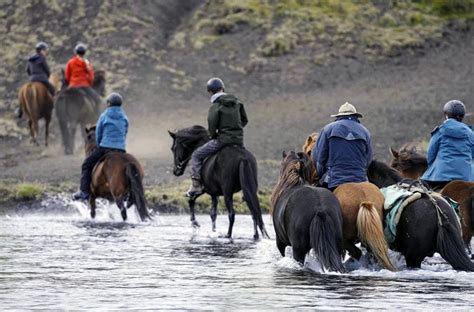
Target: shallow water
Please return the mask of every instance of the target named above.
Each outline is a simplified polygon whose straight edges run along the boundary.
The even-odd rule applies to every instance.
[[[355,263],[349,266],[352,271],[347,274],[321,273],[316,260],[310,256],[302,269],[290,258],[281,258],[273,240],[252,241],[252,222],[250,216],[237,215],[234,229],[234,238],[230,240],[220,237],[227,231],[227,215],[218,216],[218,233],[210,232],[210,216],[198,216],[201,226],[200,230],[192,230],[187,215],[176,216],[162,215],[147,223],[137,222],[137,217],[131,213],[129,222],[121,222],[117,207],[100,207],[96,221],[89,220],[86,208],[80,205],[72,206],[66,202],[57,201],[45,204],[34,212],[27,210],[0,216],[0,305],[1,309],[139,309],[276,309],[309,308],[332,309],[401,309],[438,309],[444,307],[451,309],[472,309],[474,305],[474,273],[456,272],[437,255],[424,263],[421,270],[404,270],[404,261],[397,253],[391,253],[392,259],[403,271],[393,273],[373,265]],[[266,227],[274,238],[273,227],[269,216],[265,216]]]

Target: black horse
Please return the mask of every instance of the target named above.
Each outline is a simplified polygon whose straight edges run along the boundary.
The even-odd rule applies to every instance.
[[[301,153],[291,152],[283,154],[279,180],[272,193],[272,208],[273,222],[276,234],[276,243],[281,255],[285,257],[285,250],[287,246],[292,246],[293,252],[293,258],[301,264],[303,264],[307,253],[312,249],[323,267],[332,271],[345,272],[342,262],[343,249],[342,242],[343,237],[341,208],[337,199],[333,193],[324,188],[310,186],[307,182],[311,175],[311,171],[306,167],[308,155]]]
[[[460,229],[454,212],[447,202],[433,197],[436,201],[438,207],[437,208],[429,198],[424,196],[405,207],[402,213],[397,228],[397,236],[391,248],[400,252],[405,256],[407,266],[413,268],[420,268],[422,260],[429,255],[430,257],[437,251],[454,269],[466,271],[474,271],[474,266],[464,248]],[[380,188],[392,185],[400,182],[403,178],[397,170],[384,163],[374,160],[370,165],[368,171],[369,180]]]
[[[231,238],[235,215],[235,211],[233,207],[233,194],[241,190],[243,191],[244,198],[251,212],[254,224],[254,238],[259,239],[258,227],[264,237],[269,237],[266,230],[262,219],[261,210],[257,195],[257,166],[255,158],[248,150],[239,146],[232,145],[223,148],[221,151],[205,160],[201,174],[205,192],[211,196],[212,200],[211,214],[212,226],[212,230],[215,231],[216,227],[215,223],[217,214],[218,196],[224,196],[224,201],[228,210],[229,222],[227,237]],[[199,147],[209,141],[209,135],[207,130],[201,126],[195,126],[183,129],[176,132],[168,132],[173,139],[172,151],[174,156],[174,175],[181,176],[184,172],[193,152]],[[189,199],[189,204],[191,215],[191,221],[194,227],[198,227],[199,225],[195,218],[195,205],[196,197]]]
[[[59,123],[65,154],[74,154],[74,143],[77,126],[80,123],[81,129],[85,129],[86,125],[96,124],[100,111],[100,106],[80,88],[67,88],[67,84],[63,77],[63,86],[61,91],[56,97],[55,106],[56,114]],[[106,86],[105,73],[103,70],[96,71],[94,81],[91,87],[100,95],[105,97],[105,84]],[[86,134],[82,131],[83,137]]]

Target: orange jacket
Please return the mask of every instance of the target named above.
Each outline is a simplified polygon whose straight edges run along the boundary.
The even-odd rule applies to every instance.
[[[91,87],[94,80],[94,73],[92,65],[89,61],[83,59],[76,55],[69,60],[66,66],[65,74],[65,78],[68,83],[70,88],[77,87]]]

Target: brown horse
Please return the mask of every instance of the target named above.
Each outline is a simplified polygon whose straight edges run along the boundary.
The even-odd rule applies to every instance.
[[[142,181],[144,174],[142,167],[135,157],[127,153],[117,152],[110,152],[96,165],[92,174],[91,193],[89,201],[91,210],[91,217],[95,219],[96,211],[96,198],[101,197],[116,203],[121,212],[124,222],[127,218],[127,208],[135,205],[142,221],[150,218],[146,204],[143,185]],[[96,147],[96,138],[95,134],[96,126],[85,127],[86,139],[86,152],[88,156]]]
[[[36,145],[39,146],[37,139],[39,128],[38,124],[40,119],[45,119],[45,146],[48,146],[49,129],[49,125],[51,121],[52,112],[54,105],[54,100],[52,95],[48,91],[47,87],[41,82],[28,82],[21,86],[18,93],[20,109],[27,115],[31,138],[31,142]],[[59,76],[53,73],[50,78],[50,82],[58,91],[60,84]]]
[[[379,262],[386,268],[392,271],[396,271],[388,256],[388,246],[385,240],[383,229],[383,211],[384,197],[377,186],[368,182],[363,182],[359,183],[348,183],[338,186],[333,192],[338,199],[342,208],[343,222],[343,246],[353,258],[360,259],[362,251],[354,245],[359,240],[371,250]],[[317,141],[318,133],[312,133],[306,140],[302,151],[310,155]],[[317,173],[314,164],[312,170],[313,170],[312,177],[317,177]],[[315,182],[317,178],[312,178]]]
[[[448,183],[440,192],[441,194],[453,199],[459,203],[460,208],[462,235],[466,248],[471,252],[470,242],[474,232],[474,182],[469,182],[456,180]],[[425,156],[413,148],[408,148],[407,149],[407,144],[398,151],[393,148],[390,149],[392,157],[391,166],[401,172],[402,176],[406,178],[417,179],[427,170],[427,161]]]

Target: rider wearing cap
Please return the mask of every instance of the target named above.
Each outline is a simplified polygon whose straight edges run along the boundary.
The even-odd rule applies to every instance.
[[[462,121],[465,115],[465,106],[460,100],[451,100],[444,105],[443,110],[445,121],[431,132],[431,139],[428,148],[427,154],[428,168],[421,178],[428,185],[433,188],[441,188],[449,182],[454,180],[473,181],[472,171],[471,167],[474,154],[474,138],[472,130],[465,124]]]
[[[38,42],[35,47],[36,53],[30,57],[29,57],[27,65],[26,71],[29,77],[29,81],[34,82],[40,82],[44,84],[47,88],[49,93],[54,97],[55,89],[49,81],[50,74],[50,69],[47,62],[46,57],[48,54],[48,45],[44,42]],[[21,117],[22,113],[21,109],[17,109],[16,113],[19,118]]]
[[[86,45],[82,43],[76,44],[75,50],[75,55],[68,62],[66,66],[65,73],[65,79],[67,82],[69,88],[80,88],[90,97],[97,103],[100,103],[100,98],[96,91],[92,87],[94,79],[94,72],[92,64],[84,57],[87,51]]]
[[[352,182],[362,182],[367,181],[367,170],[369,165],[372,160],[372,150],[370,132],[358,121],[362,116],[352,104],[346,102],[339,109],[339,113],[330,117],[337,117],[335,121],[325,126],[321,131],[316,144],[312,152],[313,162],[316,166],[319,179],[321,185],[332,190],[342,184]]]
[[[92,171],[94,167],[106,153],[113,151],[125,152],[125,144],[128,131],[128,119],[122,108],[122,98],[120,94],[116,93],[111,93],[107,98],[107,108],[100,116],[96,125],[96,137],[97,147],[85,160],[82,165],[81,172],[82,174],[81,179],[80,190],[73,195],[74,200],[85,200],[89,198]]]
[[[203,188],[201,178],[201,170],[205,159],[210,156],[215,154],[224,147],[228,145],[234,145],[243,146],[243,129],[248,121],[244,105],[234,96],[224,92],[225,87],[223,81],[219,78],[212,78],[207,83],[207,90],[211,97],[211,104],[208,114],[208,129],[211,140],[196,150],[192,155],[191,161],[192,167],[192,185],[185,195],[192,197],[203,193]]]

